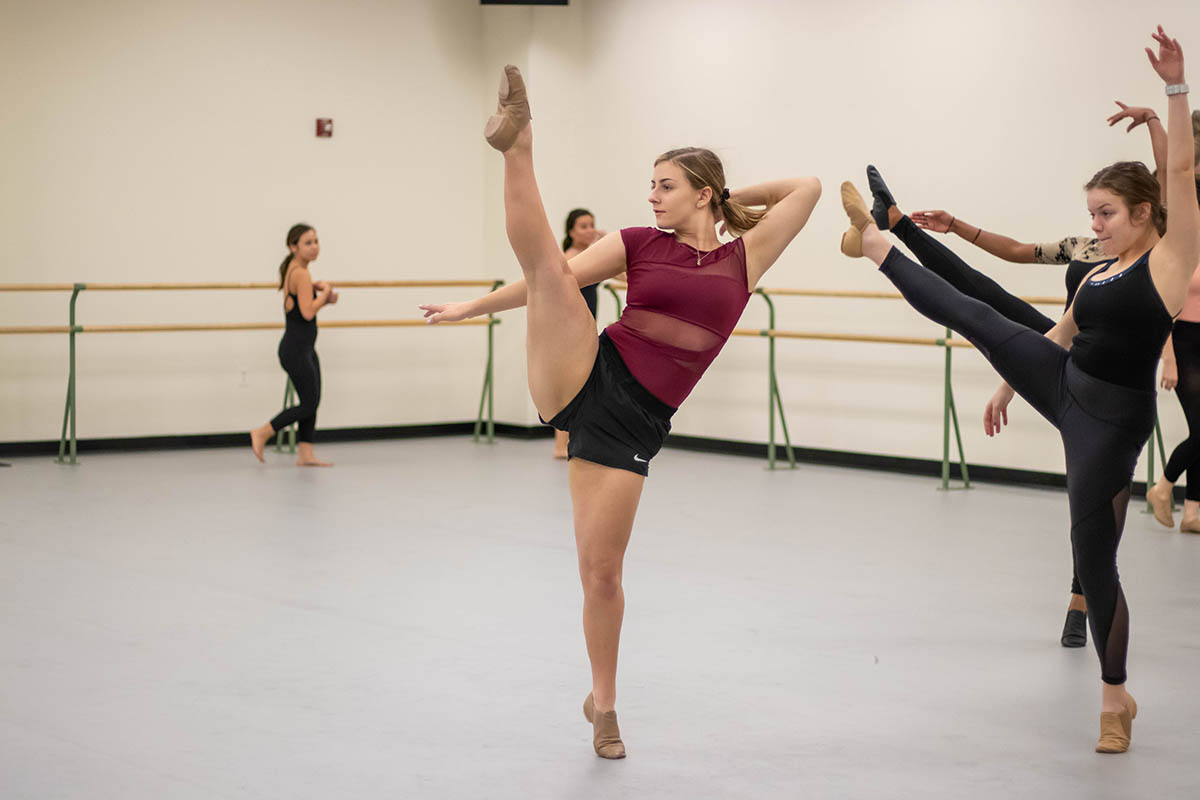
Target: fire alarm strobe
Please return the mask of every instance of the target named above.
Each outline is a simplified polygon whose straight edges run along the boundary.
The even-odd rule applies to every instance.
[[[328,138],[332,137],[333,133],[333,120],[330,118],[318,118],[316,121],[316,136]]]

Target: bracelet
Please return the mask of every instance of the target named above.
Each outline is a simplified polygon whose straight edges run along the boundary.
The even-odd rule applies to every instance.
[[[1179,83],[1177,84],[1170,84],[1166,85],[1165,90],[1166,94],[1168,97],[1176,95],[1185,94],[1189,93],[1189,88],[1187,83]]]
[[[972,244],[975,244],[980,236],[982,232],[982,228],[977,228],[977,232],[975,236],[972,241]]]
[[[953,230],[953,226],[956,220],[956,217],[952,215],[952,217],[951,221],[948,226],[947,232],[952,232]]]
[[[1149,117],[1143,122],[1147,123],[1147,125],[1149,121],[1154,120],[1159,120],[1161,121],[1159,117],[1157,115],[1153,115]]]

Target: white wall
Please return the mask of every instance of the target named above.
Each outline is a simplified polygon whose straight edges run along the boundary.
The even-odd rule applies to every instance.
[[[838,184],[847,177],[862,185],[865,163],[878,163],[905,208],[943,207],[972,222],[1036,242],[1088,230],[1081,185],[1097,168],[1119,158],[1149,158],[1146,136],[1104,126],[1114,98],[1162,106],[1161,84],[1140,52],[1158,21],[1187,43],[1200,24],[1194,2],[915,2],[903,4],[688,0],[573,0],[569,8],[481,7],[465,0],[301,5],[265,1],[247,6],[127,3],[100,14],[79,3],[21,3],[4,47],[0,231],[9,247],[0,280],[270,279],[287,225],[300,218],[317,224],[325,250],[314,271],[322,276],[419,278],[442,275],[520,277],[503,232],[501,161],[479,136],[503,62],[521,63],[531,86],[539,183],[555,231],[569,207],[588,205],[606,229],[651,223],[644,197],[653,156],[670,147],[701,143],[721,153],[733,186],[793,173],[819,175],[826,193],[810,224],[763,283],[770,286],[889,289],[869,265],[840,257]],[[80,432],[90,436],[238,430],[273,411],[283,382],[273,354],[276,333],[83,338]],[[940,456],[941,352],[885,345],[782,342],[781,387],[795,442],[814,447],[928,458]],[[326,379],[321,426],[397,424],[468,419],[477,401],[482,331],[323,332],[320,345]],[[755,441],[765,440],[765,343],[733,340],[675,419],[678,433]],[[0,338],[0,441],[52,438],[61,420],[65,346],[59,339]],[[1061,472],[1063,459],[1050,427],[1020,402],[1005,436],[987,441],[977,421],[997,378],[977,354],[957,351],[954,383],[972,462]],[[84,296],[82,321],[272,318],[278,298],[262,295]],[[780,327],[933,336],[938,330],[897,301],[778,300]],[[513,311],[498,329],[498,418],[522,425],[537,420],[524,391],[523,316]],[[1021,294],[1062,294],[1062,268],[1004,265],[958,240],[948,242],[967,259]],[[329,317],[408,315],[422,293],[349,293]],[[0,298],[4,321],[60,322],[66,298]],[[1160,403],[1168,441],[1186,430],[1172,395]],[[316,116],[335,117],[335,139],[317,141],[310,130]],[[764,305],[754,297],[742,324],[764,326]],[[601,296],[601,321],[612,318],[611,300]]]
[[[6,246],[0,282],[216,280],[276,280],[287,228],[301,219],[317,226],[324,248],[313,274],[328,278],[483,278],[483,151],[479,144],[482,28],[478,6],[471,0],[402,2],[93,3],[23,2],[6,18],[0,95],[3,99],[0,233]],[[278,410],[284,379],[275,356],[279,332],[84,336],[80,338],[79,429],[83,437],[229,431],[260,423]],[[324,371],[322,426],[401,424],[473,417],[483,370],[483,330],[324,330],[318,343]],[[0,341],[0,441],[54,438],[59,427],[66,372],[63,337],[7,337]],[[80,298],[80,323],[276,320],[282,317],[279,295],[266,292],[85,294]],[[339,305],[322,312],[322,320],[416,316],[418,301],[469,296],[466,291],[346,290]],[[0,315],[8,323],[66,323],[67,297],[0,296]],[[327,116],[336,120],[333,139],[315,138],[314,119]]]

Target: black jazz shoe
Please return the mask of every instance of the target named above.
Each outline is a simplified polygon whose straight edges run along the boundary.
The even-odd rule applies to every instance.
[[[1087,619],[1086,612],[1074,609],[1068,610],[1061,639],[1062,647],[1073,648],[1085,647],[1087,641]]]

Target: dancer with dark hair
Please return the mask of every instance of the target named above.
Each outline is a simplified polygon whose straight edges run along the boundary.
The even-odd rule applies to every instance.
[[[853,225],[842,238],[843,253],[870,258],[919,313],[964,335],[1006,380],[993,398],[985,428],[998,430],[1015,390],[1060,431],[1065,449],[1075,566],[1088,604],[1088,619],[1101,666],[1102,688],[1099,753],[1126,752],[1137,707],[1125,686],[1129,612],[1117,572],[1116,553],[1125,519],[1133,467],[1154,426],[1156,363],[1200,257],[1200,212],[1194,191],[1192,138],[1181,47],[1159,27],[1154,36],[1160,52],[1147,51],[1153,66],[1168,87],[1168,148],[1165,175],[1172,222],[1168,229],[1157,182],[1144,164],[1123,162],[1101,169],[1085,187],[1093,229],[1109,257],[1085,277],[1067,313],[1045,335],[962,291],[938,274],[935,264],[919,265],[901,254],[881,232],[852,184],[843,184],[843,203]]]
[[[337,302],[338,296],[332,285],[326,282],[312,280],[308,267],[318,257],[320,249],[316,231],[309,225],[297,224],[289,230],[285,240],[289,251],[280,264],[280,290],[284,292],[285,331],[278,347],[279,361],[294,385],[300,404],[283,410],[270,421],[250,432],[252,449],[259,462],[263,461],[264,447],[272,436],[294,423],[298,423],[297,466],[333,466],[316,457],[313,450],[316,416],[321,394],[320,364],[315,349],[317,334],[316,314],[323,307]]]
[[[622,585],[623,560],[648,467],[670,430],[670,417],[692,390],[732,332],[756,284],[806,223],[821,192],[815,177],[778,180],[729,191],[720,160],[708,149],[686,148],[668,151],[655,159],[648,197],[656,228],[629,228],[608,235],[568,262],[550,229],[534,176],[529,106],[520,71],[509,65],[501,81],[499,109],[484,129],[489,144],[504,154],[506,230],[525,279],[469,303],[422,305],[431,323],[462,319],[526,305],[528,376],[531,398],[541,417],[570,435],[568,471],[583,596],[583,628],[593,675],[583,711],[592,724],[594,751],[605,759],[625,756],[615,713],[617,652],[624,608]],[[597,337],[595,323],[578,289],[616,276],[628,272],[628,301],[621,318]],[[718,239],[717,224],[740,236],[724,244]]]
[[[566,235],[562,243],[565,258],[569,260],[580,254],[606,234],[595,227],[594,215],[588,210],[583,208],[577,208],[569,211],[564,227]],[[598,307],[597,284],[582,286],[580,290],[591,314],[595,319]],[[555,439],[554,458],[566,459],[568,455],[569,434],[562,430],[555,430]]]

